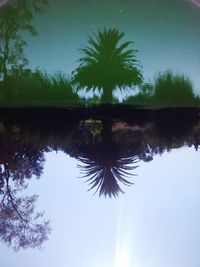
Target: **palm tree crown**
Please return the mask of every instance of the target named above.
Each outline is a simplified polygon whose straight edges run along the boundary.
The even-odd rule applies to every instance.
[[[102,97],[102,101],[108,102],[112,101],[112,94],[113,90],[117,87],[121,89],[127,86],[135,85],[141,83],[142,79],[142,74],[135,55],[137,51],[132,49],[127,49],[132,42],[124,42],[120,44],[119,43],[123,36],[124,38],[124,33],[115,28],[99,30],[97,35],[95,34],[88,39],[89,45],[81,50],[85,55],[79,60],[80,64],[78,68],[73,72],[73,80],[78,86],[78,88],[85,88],[88,90],[95,90],[96,88],[100,91],[103,91]]]
[[[78,158],[80,163],[78,166],[81,170],[83,175],[82,178],[86,178],[86,181],[89,182],[90,187],[88,191],[95,189],[95,193],[99,192],[99,196],[112,197],[117,197],[121,193],[125,192],[121,189],[121,185],[131,186],[133,183],[127,179],[132,178],[136,175],[131,172],[139,166],[135,164],[138,163],[139,159],[137,155],[129,156],[122,157],[114,144],[113,144],[107,149],[105,144],[101,143],[93,147],[85,147],[85,151]]]

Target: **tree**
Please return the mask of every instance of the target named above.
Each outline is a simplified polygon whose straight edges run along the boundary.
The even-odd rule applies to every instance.
[[[90,36],[88,40],[89,45],[80,50],[85,54],[80,60],[80,64],[78,68],[73,72],[73,82],[77,85],[78,89],[82,88],[86,88],[87,91],[97,89],[102,92],[101,101],[104,103],[111,103],[113,91],[117,88],[121,89],[130,86],[140,84],[142,81],[142,74],[136,58],[136,54],[137,50],[127,49],[132,42],[124,42],[120,44],[119,43],[124,36],[124,32],[120,32],[117,28],[110,28],[108,29],[104,28],[103,30],[99,30],[97,35]]]
[[[12,125],[6,125],[3,126],[0,133],[0,143],[1,147],[0,156],[0,240],[15,250],[19,250],[21,248],[36,247],[40,247],[45,240],[47,240],[50,229],[49,221],[43,219],[43,212],[37,212],[36,207],[37,195],[29,196],[23,196],[22,191],[27,188],[27,180],[31,179],[32,176],[39,178],[42,173],[45,159],[43,150],[38,148],[33,144],[33,140],[28,136],[22,135],[19,127]]]
[[[38,34],[35,28],[31,23],[36,13],[42,11],[43,7],[47,4],[47,0],[27,1],[29,0],[11,0],[6,4],[0,7],[0,54],[0,73],[3,73],[4,77],[6,77],[8,73],[8,69],[16,69],[21,70],[26,64],[27,66],[28,61],[24,54],[24,47],[26,46],[26,42],[21,35],[22,31],[27,31],[31,34],[34,35]]]
[[[21,248],[30,248],[40,247],[44,241],[48,239],[48,235],[50,231],[49,221],[41,221],[44,213],[35,212],[35,203],[37,199],[36,195],[24,197],[20,196],[17,196],[18,191],[21,191],[21,187],[20,183],[15,183],[15,187],[13,190],[9,182],[12,177],[8,168],[5,164],[4,166],[1,166],[0,181],[0,194],[1,198],[0,205],[0,240],[17,251]]]
[[[99,196],[112,197],[117,197],[121,193],[125,193],[121,188],[121,184],[124,185],[129,186],[133,183],[128,180],[128,178],[132,178],[133,174],[130,172],[138,167],[133,164],[138,162],[137,156],[132,156],[128,157],[128,156],[124,158],[120,157],[119,153],[113,145],[108,148],[104,144],[100,144],[100,146],[96,146],[91,148],[86,151],[85,155],[79,156],[78,159],[82,164],[78,165],[84,174],[83,178],[86,178],[90,186],[89,190],[96,189],[95,193],[99,191]]]
[[[99,196],[112,197],[117,197],[119,194],[124,192],[121,187],[121,185],[129,186],[133,183],[129,180],[135,175],[131,172],[137,168],[138,156],[133,153],[129,145],[127,151],[124,151],[124,148],[117,144],[113,142],[112,137],[112,120],[108,120],[104,119],[101,124],[101,131],[98,126],[99,125],[95,125],[94,128],[86,124],[82,123],[77,136],[74,137],[74,141],[72,144],[71,151],[67,150],[62,150],[65,152],[76,158],[80,162],[78,166],[81,170],[82,174],[82,178],[86,179],[90,186],[89,190],[95,189],[95,193],[98,192]]]

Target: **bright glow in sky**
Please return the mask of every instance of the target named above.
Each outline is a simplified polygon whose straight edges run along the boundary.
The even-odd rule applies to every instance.
[[[120,202],[119,211],[117,222],[118,225],[117,230],[116,247],[115,258],[115,262],[114,267],[131,267],[132,265],[130,259],[131,261],[131,247],[130,238],[132,234],[132,228],[130,224],[130,221],[127,221],[123,209],[124,203]]]
[[[34,266],[63,267],[69,266],[78,267],[156,267],[175,267],[190,266],[195,267],[200,265],[199,252],[200,233],[199,229],[200,219],[199,211],[200,199],[200,188],[199,169],[200,153],[191,148],[184,148],[157,156],[151,163],[141,163],[138,169],[138,175],[134,180],[135,184],[125,190],[126,192],[116,199],[105,199],[86,191],[88,186],[79,179],[80,173],[76,166],[77,161],[61,153],[56,154],[55,152],[47,154],[47,159],[44,176],[37,180],[32,180],[29,186],[29,193],[38,193],[40,196],[37,203],[38,210],[45,210],[46,217],[50,219],[53,230],[49,240],[41,251],[35,250],[22,251],[15,253],[1,245],[1,260],[0,267],[9,266],[19,267],[23,266],[36,267]]]

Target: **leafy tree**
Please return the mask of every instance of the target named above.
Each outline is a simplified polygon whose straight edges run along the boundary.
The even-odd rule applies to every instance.
[[[26,46],[26,42],[21,35],[22,31],[27,31],[31,34],[36,36],[37,32],[35,28],[32,24],[32,20],[33,20],[36,13],[42,11],[43,7],[47,4],[47,0],[27,1],[29,0],[11,0],[6,4],[0,7],[0,26],[1,24],[0,31],[0,73],[3,73],[6,78],[9,69],[23,69],[24,66],[27,65],[28,61],[24,54],[24,47]]]
[[[9,183],[11,176],[9,169],[6,165],[2,166],[1,164],[1,170],[0,179],[1,183],[0,194],[1,198],[0,207],[0,240],[17,251],[21,248],[29,248],[40,247],[44,241],[48,239],[48,234],[50,231],[49,221],[41,221],[44,213],[35,212],[35,203],[37,199],[36,195],[26,197],[18,196],[17,194],[21,189],[19,185],[12,189],[12,187]]]
[[[111,103],[113,91],[117,88],[121,89],[130,86],[140,84],[142,80],[142,74],[136,58],[136,54],[137,50],[128,49],[129,45],[133,42],[124,42],[120,44],[121,39],[124,37],[124,33],[115,28],[110,28],[108,29],[104,28],[103,30],[99,30],[97,35],[92,35],[88,40],[89,45],[80,50],[85,54],[80,60],[80,64],[78,68],[73,72],[73,82],[78,85],[78,89],[82,88],[86,88],[87,91],[92,90],[98,89],[102,94],[101,101],[104,103]]]
[[[0,161],[0,240],[15,250],[19,250],[21,248],[29,248],[40,247],[47,238],[50,231],[49,221],[43,220],[43,213],[35,211],[35,204],[37,199],[36,195],[24,197],[21,193],[27,186],[27,180],[31,178],[34,175],[39,178],[42,173],[44,161],[44,152],[36,147],[30,139],[25,136],[21,136],[20,129],[11,125],[5,125],[1,130],[0,146],[1,144]]]

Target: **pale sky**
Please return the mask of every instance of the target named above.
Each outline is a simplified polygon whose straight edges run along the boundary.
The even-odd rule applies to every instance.
[[[60,267],[66,267],[70,266],[77,267],[164,267],[199,267],[200,263],[199,255],[200,233],[199,229],[200,219],[199,211],[200,197],[199,162],[200,154],[192,148],[183,148],[157,156],[149,163],[141,163],[136,172],[139,176],[134,176],[133,180],[135,184],[125,189],[125,193],[114,199],[99,198],[97,194],[93,196],[92,192],[87,192],[88,185],[80,179],[80,171],[76,166],[78,162],[66,155],[54,152],[47,154],[44,175],[38,180],[31,179],[27,193],[36,193],[40,195],[37,204],[37,210],[45,210],[45,217],[51,220],[52,232],[49,239],[44,245],[42,250],[29,250],[16,253],[1,244],[1,258],[0,267],[11,266],[19,267],[26,266],[33,267],[37,266]]]

